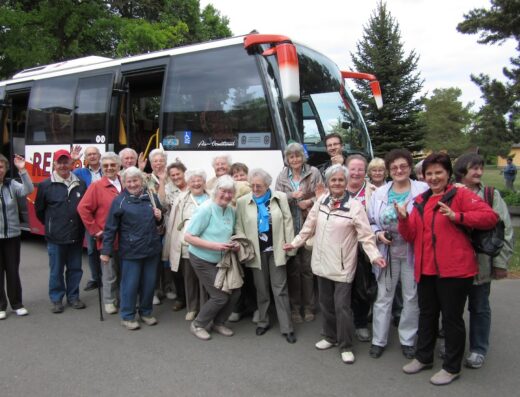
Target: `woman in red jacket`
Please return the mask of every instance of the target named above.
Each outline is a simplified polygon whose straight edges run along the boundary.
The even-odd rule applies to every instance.
[[[465,228],[488,229],[494,227],[498,220],[498,216],[482,199],[468,189],[462,188],[458,189],[448,183],[452,174],[452,167],[449,155],[442,153],[433,153],[424,160],[422,172],[430,189],[416,199],[412,213],[408,216],[405,207],[394,204],[399,216],[399,232],[405,240],[414,243],[415,265],[415,278],[418,285],[418,295],[420,312],[416,358],[402,368],[406,374],[414,374],[424,369],[432,367],[438,328],[439,314],[442,313],[442,323],[445,331],[446,353],[442,368],[429,381],[436,385],[449,384],[459,376],[465,343],[465,324],[463,318],[464,306],[472,284],[473,278],[478,272],[478,265],[476,256]]]

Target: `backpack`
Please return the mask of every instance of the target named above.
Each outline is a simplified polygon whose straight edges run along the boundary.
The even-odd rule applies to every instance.
[[[481,253],[493,257],[498,256],[504,244],[505,229],[505,225],[502,219],[499,219],[496,225],[491,229],[486,230],[472,229],[459,225],[456,225],[460,228],[467,234],[476,253]],[[492,209],[494,194],[494,187],[484,187],[484,200]],[[439,201],[449,206],[458,189],[454,187],[444,194]],[[422,217],[425,204],[432,194],[430,189],[423,194],[423,202],[413,204],[417,208],[420,215]]]

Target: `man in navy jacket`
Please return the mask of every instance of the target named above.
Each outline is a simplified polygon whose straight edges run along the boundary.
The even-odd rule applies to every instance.
[[[72,159],[70,153],[66,150],[59,150],[54,153],[53,160],[53,171],[50,177],[42,182],[39,186],[35,203],[36,214],[38,218],[45,226],[45,235],[47,242],[50,269],[49,284],[49,294],[52,305],[51,312],[56,313],[62,313],[64,309],[62,301],[65,294],[69,304],[76,309],[82,309],[86,306],[79,298],[79,287],[82,275],[82,246],[84,235],[84,227],[77,211],[77,207],[86,190],[86,184],[71,172],[72,166]]]

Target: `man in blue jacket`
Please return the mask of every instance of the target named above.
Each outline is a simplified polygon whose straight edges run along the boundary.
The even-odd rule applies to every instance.
[[[90,184],[102,178],[102,172],[100,160],[101,154],[98,148],[94,146],[88,146],[85,150],[86,167],[78,168],[72,172],[84,182],[88,188]],[[97,249],[95,239],[86,232],[87,250],[89,262],[89,266],[91,277],[85,286],[84,291],[96,290],[101,283],[101,266],[99,256],[101,255]],[[73,160],[78,160],[80,156],[81,146],[77,146],[73,149],[72,156]]]
[[[84,227],[77,211],[77,207],[86,190],[86,184],[71,172],[72,166],[72,159],[70,153],[66,150],[59,150],[54,153],[53,160],[53,171],[50,177],[42,182],[39,186],[35,203],[36,214],[39,220],[44,224],[48,250],[50,271],[49,282],[49,294],[52,305],[51,312],[56,313],[61,313],[65,310],[62,302],[65,295],[69,304],[76,309],[82,309],[86,306],[79,298],[79,287],[82,275],[82,244],[84,236]],[[66,267],[65,278],[64,272]]]

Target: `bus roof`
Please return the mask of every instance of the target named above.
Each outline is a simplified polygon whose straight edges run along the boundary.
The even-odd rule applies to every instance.
[[[244,36],[235,36],[235,37],[194,44],[145,54],[116,59],[93,56],[85,57],[59,63],[48,65],[44,65],[24,70],[16,74],[10,80],[0,81],[0,86],[5,86],[11,84],[43,79],[93,70],[113,67],[151,59],[184,54],[243,43]]]

